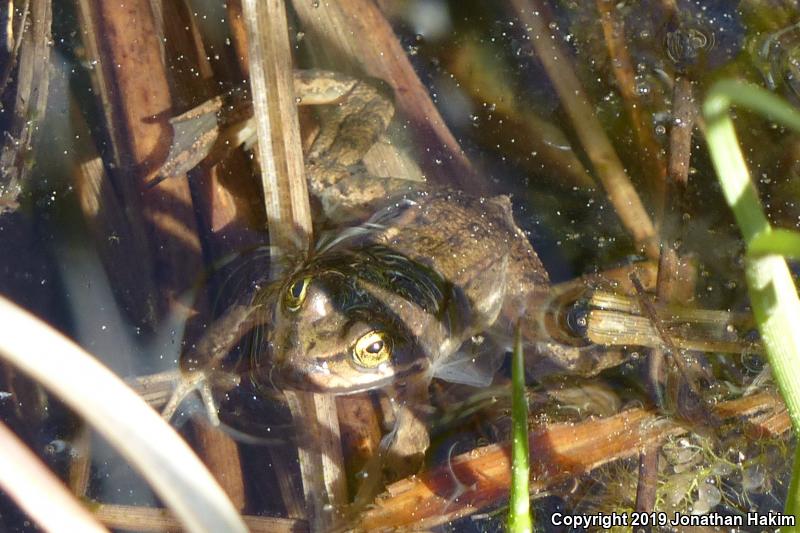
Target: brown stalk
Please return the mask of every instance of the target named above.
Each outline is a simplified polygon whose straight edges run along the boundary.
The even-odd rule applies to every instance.
[[[336,397],[338,409],[344,459],[348,478],[348,485],[353,493],[358,493],[358,482],[355,478],[357,473],[363,470],[369,460],[377,454],[381,437],[380,421],[374,405],[373,399],[369,393]]]
[[[101,504],[94,509],[94,516],[105,525],[111,528],[130,531],[156,532],[173,531],[181,531],[181,525],[166,509],[147,507]],[[251,533],[304,533],[309,531],[307,522],[289,518],[283,518],[245,515],[243,519]]]
[[[285,9],[282,2],[275,0],[260,3],[244,0],[242,4],[247,37],[251,90],[258,137],[257,153],[260,165],[271,245],[286,251],[304,251],[308,249],[312,233],[312,224],[305,178],[301,139],[292,80],[292,63]]]
[[[508,489],[511,479],[510,444],[492,444],[455,457],[448,464],[393,484],[375,503],[375,507],[361,517],[360,524],[363,530],[384,531],[394,527],[426,528],[470,514],[508,497]],[[529,438],[531,462],[531,492],[535,494],[575,476],[580,475],[609,462],[634,455],[641,446],[685,431],[680,426],[642,409],[633,409],[608,418],[590,420],[575,424],[554,424],[531,431]]]
[[[72,494],[80,498],[85,498],[90,483],[91,465],[91,453],[92,449],[91,438],[91,434],[89,428],[82,428],[77,435],[72,441],[71,445],[73,450],[71,454],[73,458],[69,465],[68,480],[68,486]]]
[[[540,117],[532,108],[529,102],[513,88],[504,72],[498,67],[496,58],[486,48],[486,43],[475,38],[466,38],[448,57],[447,68],[457,79],[461,87],[467,91],[473,100],[491,108],[491,116],[503,124],[503,137],[515,140],[505,146],[509,154],[517,156],[522,164],[528,166],[535,175],[545,168],[550,172],[558,175],[560,185],[566,187],[578,187],[585,190],[594,190],[598,185],[572,149],[567,144],[566,137],[557,125]],[[497,143],[496,133],[489,128],[479,128],[478,133],[484,138],[486,143]]]
[[[653,129],[642,109],[641,103],[636,91],[636,86],[632,61],[625,43],[625,32],[624,23],[616,14],[616,3],[611,0],[596,0],[597,8],[601,16],[600,20],[612,67],[620,93],[624,102],[640,148],[639,154],[643,169],[645,170],[652,194],[652,198],[660,199],[664,197],[664,192],[667,169],[661,154],[661,150],[653,134]]]
[[[177,297],[188,289],[202,271],[199,241],[189,186],[185,179],[166,180],[152,190],[145,187],[166,156],[172,135],[169,119],[172,113],[172,104],[162,46],[161,35],[156,32],[157,21],[150,1],[135,0],[122,3],[93,0],[77,0],[88,58],[96,66],[92,73],[95,92],[101,100],[106,130],[111,140],[114,175],[98,186],[110,190],[121,199],[131,236],[129,241],[119,243],[121,252],[105,260],[108,272],[132,268],[130,257],[137,257],[135,268],[142,268],[151,282],[143,285],[155,289],[151,292],[123,287],[121,293],[136,322],[154,327],[162,313],[177,304]]]
[[[399,121],[408,121],[414,136],[416,156],[428,178],[435,183],[474,192],[483,192],[486,186],[475,175],[459,144],[447,127],[424,86],[417,76],[390,24],[372,0],[345,0],[333,2],[311,2],[304,0],[293,0],[292,5],[301,23],[315,66],[343,72],[356,76],[371,76],[386,81],[394,90]]]
[[[214,95],[213,73],[196,22],[188,4],[184,1],[161,2],[161,11],[156,11],[165,39],[164,52],[171,92],[179,110],[190,108]],[[221,186],[219,176],[222,171],[219,166],[197,168],[190,172],[193,202],[202,233],[204,250],[212,263],[237,250],[237,246],[251,244],[241,242],[248,218],[240,215],[227,189]],[[228,435],[206,423],[192,423],[196,449],[209,469],[220,483],[236,508],[242,511],[246,503],[244,482],[238,445]],[[195,343],[204,328],[198,323],[212,319],[207,291],[200,291],[195,303],[195,309],[199,313],[186,335],[187,343]],[[250,176],[249,168],[240,160],[233,159],[228,170],[237,170],[244,176]]]
[[[146,236],[133,225],[122,201],[113,188],[102,159],[93,144],[84,141],[76,146],[76,165],[72,172],[78,199],[90,236],[103,263],[112,287],[117,287],[117,297],[129,315],[139,322],[152,319],[154,312],[153,306],[158,292]],[[71,118],[76,137],[88,141],[92,136],[83,115],[73,100],[71,107]],[[137,268],[130,268],[130,257],[141,258]]]
[[[510,480],[510,444],[504,443],[479,448],[453,458],[450,463],[392,484],[369,511],[360,517],[359,528],[365,531],[418,530],[445,523],[507,499]],[[571,478],[579,476],[610,462],[635,456],[641,448],[669,437],[686,433],[687,429],[650,411],[634,408],[607,418],[595,418],[576,423],[554,424],[533,430],[529,435],[531,463],[531,493],[536,495]],[[779,398],[769,394],[759,394],[748,398],[715,405],[715,414],[726,419],[756,415],[761,428],[765,426],[763,420],[769,420],[768,427],[789,429],[788,417]]]
[[[678,227],[683,197],[687,186],[691,153],[691,144],[696,108],[692,95],[691,81],[684,76],[676,79],[673,91],[673,122],[670,135],[668,176],[660,196],[664,205],[660,210],[662,241],[657,287],[657,296],[660,303],[685,300],[693,295],[695,278],[693,265],[680,257],[673,244],[678,237]],[[650,512],[655,508],[658,468],[659,446],[655,444],[644,449],[640,456],[639,483],[637,487],[636,510],[642,512]],[[661,349],[654,349],[649,352],[648,377],[654,399],[661,396],[660,388],[665,380],[665,352]],[[683,358],[682,351],[672,351],[671,358]],[[693,379],[685,374],[676,378],[683,380]],[[676,360],[676,367],[681,368],[681,362]],[[691,390],[693,384],[687,384]]]
[[[621,162],[599,121],[571,65],[568,54],[564,51],[548,28],[548,21],[545,16],[545,7],[542,0],[510,0],[515,13],[528,32],[534,50],[552,82],[593,167],[621,221],[636,243],[651,258],[657,258],[659,253],[653,224],[623,167]]]
[[[48,99],[51,39],[52,7],[50,0],[32,0],[24,5],[18,28],[19,39],[7,66],[8,77],[12,74],[12,65],[16,64],[16,90],[10,122],[0,140],[0,213],[16,210],[17,199],[30,174],[32,154],[31,149],[45,115]],[[4,72],[5,79],[1,80],[0,89],[5,89],[8,78]],[[13,20],[13,12],[7,15]]]
[[[14,0],[7,0],[6,42],[3,68],[0,74],[0,95],[4,92],[11,77],[12,72],[16,66],[25,31],[29,14],[30,0],[24,0],[21,6],[15,8]]]
[[[259,161],[261,165],[265,203],[271,243],[279,249],[291,251],[304,251],[309,248],[312,226],[295,98],[293,93],[292,66],[285,7],[281,0],[243,0],[242,17],[245,23],[251,91],[257,129]],[[326,529],[336,520],[329,509],[346,503],[347,495],[336,406],[331,397],[306,392],[285,392],[294,421],[300,446],[298,452],[308,517],[313,529]],[[273,277],[279,274],[278,261],[273,261]]]

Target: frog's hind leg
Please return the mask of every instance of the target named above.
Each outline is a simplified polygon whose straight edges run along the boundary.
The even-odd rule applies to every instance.
[[[368,79],[354,81],[350,78],[338,75],[339,82],[344,87],[350,87],[348,91],[336,104],[320,110],[322,115],[319,132],[307,155],[309,166],[309,179],[313,182],[333,183],[344,176],[330,171],[339,168],[346,168],[359,162],[387,129],[394,114],[394,105],[390,90],[382,80]]]

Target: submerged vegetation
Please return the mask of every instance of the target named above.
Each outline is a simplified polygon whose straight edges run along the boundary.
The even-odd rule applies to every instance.
[[[800,307],[788,260],[800,259],[800,111],[800,8],[789,0],[479,1],[287,0],[72,2],[0,1],[3,32],[0,44],[0,248],[4,253],[0,284],[0,422],[0,443],[23,458],[19,438],[67,484],[60,497],[41,502],[56,481],[43,470],[0,469],[0,529],[52,528],[61,515],[85,528],[285,531],[431,529],[462,531],[552,531],[568,518],[611,513],[627,526],[646,516],[655,531],[673,516],[736,518],[793,515],[799,507],[800,463],[795,445],[800,421]],[[457,275],[435,271],[433,253],[465,260],[466,236],[426,234],[429,257],[412,259],[386,242],[374,257],[351,247],[408,216],[405,203],[360,219],[346,209],[336,214],[368,223],[346,229],[327,214],[332,200],[306,176],[404,177],[484,199],[470,238],[484,239],[512,203],[514,219],[544,263],[531,298],[513,302],[525,319],[514,333],[499,319],[472,333],[451,310],[478,307],[455,288]],[[358,369],[384,374],[378,385],[338,397],[287,385],[274,362],[296,361],[273,347],[317,346],[283,310],[298,311],[305,301],[346,309],[343,328],[391,314],[391,328],[357,331]],[[445,362],[418,358],[441,330],[470,332]],[[437,378],[416,388],[386,370],[401,355],[409,372],[427,364]],[[396,309],[417,311],[431,326],[412,333]],[[330,378],[337,363],[353,371],[347,357],[304,369]],[[102,371],[83,349],[122,376],[143,401]],[[358,133],[338,145],[333,140],[348,122]],[[347,153],[343,163],[325,160],[331,145]],[[364,180],[353,196],[375,194],[374,181]],[[178,434],[157,419],[144,402],[167,416]],[[509,242],[499,239],[482,245],[492,252]],[[337,289],[319,296],[321,278]],[[764,529],[744,521],[737,532]],[[179,438],[201,457],[212,479]]]

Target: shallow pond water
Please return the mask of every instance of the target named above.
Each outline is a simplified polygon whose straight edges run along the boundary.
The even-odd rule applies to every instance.
[[[774,530],[760,519],[783,509],[794,446],[789,421],[758,345],[744,281],[744,245],[713,171],[699,109],[712,83],[730,77],[765,87],[796,107],[800,102],[800,11],[794,2],[645,0],[628,2],[384,0],[286,1],[288,48],[266,53],[269,80],[287,66],[332,70],[354,80],[378,78],[375,91],[394,100],[395,116],[369,152],[344,172],[410,178],[472,196],[510,195],[515,222],[533,246],[554,288],[523,312],[531,431],[535,531],[580,531],[563,517],[613,516],[631,526],[634,515],[656,521],[654,530],[684,530],[677,516],[719,517],[728,532]],[[325,400],[329,420],[298,423],[304,399],[286,400],[275,362],[276,316],[228,328],[226,318],[236,306],[300,306],[315,281],[332,272],[378,283],[358,268],[405,273],[394,292],[442,322],[469,319],[431,312],[420,300],[459,283],[436,269],[438,256],[415,262],[410,275],[394,262],[334,264],[302,276],[297,252],[277,259],[274,210],[267,217],[259,167],[288,172],[346,103],[353,86],[318,110],[312,92],[271,108],[277,154],[270,165],[250,141],[240,148],[231,133],[260,108],[246,85],[251,74],[241,2],[54,2],[5,2],[0,121],[0,293],[71,337],[162,410],[179,376],[204,375],[210,394],[189,394],[170,420],[217,476],[239,512],[252,518],[252,530],[407,527],[457,531],[499,531],[506,522],[510,417],[509,329],[469,332],[460,352],[481,353],[475,365],[437,374],[420,401],[404,396],[404,387],[375,387]],[[152,530],[140,518],[161,502],[129,465],[55,398],[9,365],[0,372],[0,416],[80,497],[98,503],[96,514],[111,528]],[[733,112],[740,144],[772,225],[796,228],[800,145],[797,134],[742,108]],[[409,404],[416,430],[431,440],[409,478],[374,460]],[[325,200],[311,200],[318,256],[353,237],[321,210]],[[5,493],[0,493],[0,530],[33,531],[36,527]],[[474,249],[452,229],[440,238],[444,255]],[[594,361],[591,371],[558,372],[574,354]],[[181,118],[219,94],[225,97],[199,120]],[[364,350],[396,346],[395,363],[402,343],[377,335]],[[302,453],[331,469],[314,482]],[[206,336],[223,322],[233,338],[215,343]],[[229,342],[215,360],[202,347]],[[377,304],[359,308],[360,316],[383,313]],[[483,255],[509,244],[500,237]],[[297,102],[300,129],[290,129]],[[494,220],[488,206],[475,218]],[[285,290],[277,305],[274,287]]]

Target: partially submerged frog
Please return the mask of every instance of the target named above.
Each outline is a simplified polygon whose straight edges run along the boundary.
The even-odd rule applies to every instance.
[[[360,392],[427,375],[447,376],[466,383],[488,385],[492,378],[467,371],[460,375],[451,370],[448,360],[459,354],[467,366],[476,364],[472,338],[493,328],[509,330],[532,297],[540,297],[548,285],[547,274],[524,234],[514,223],[508,197],[485,199],[451,191],[422,191],[404,194],[370,222],[371,228],[312,256],[292,273],[272,311],[269,337],[275,363],[285,382],[296,388],[339,394]]]
[[[385,444],[393,478],[413,472],[429,442],[419,405],[424,405],[428,385],[433,376],[477,386],[490,384],[503,349],[490,339],[507,337],[521,317],[535,323],[534,310],[542,307],[549,288],[548,275],[523,232],[514,221],[509,197],[479,198],[459,191],[437,190],[398,179],[380,179],[364,175],[357,163],[385,131],[394,113],[390,97],[379,82],[348,79],[338,74],[316,71],[298,74],[295,86],[301,103],[322,103],[322,99],[308,96],[323,94],[337,104],[327,109],[318,134],[306,157],[309,189],[322,209],[317,227],[348,220],[357,224],[325,238],[280,280],[256,294],[249,309],[238,309],[242,320],[264,325],[268,346],[253,363],[253,378],[262,384],[341,395],[389,388],[397,405],[397,424]],[[190,143],[177,141],[163,175],[182,173],[210,153],[219,139],[246,136],[247,121],[228,125],[238,133],[224,133],[226,124],[218,115],[225,105],[219,100],[175,119],[176,133],[206,131]],[[581,367],[574,350],[553,350],[557,367],[572,370]],[[596,362],[590,373],[609,365]]]

